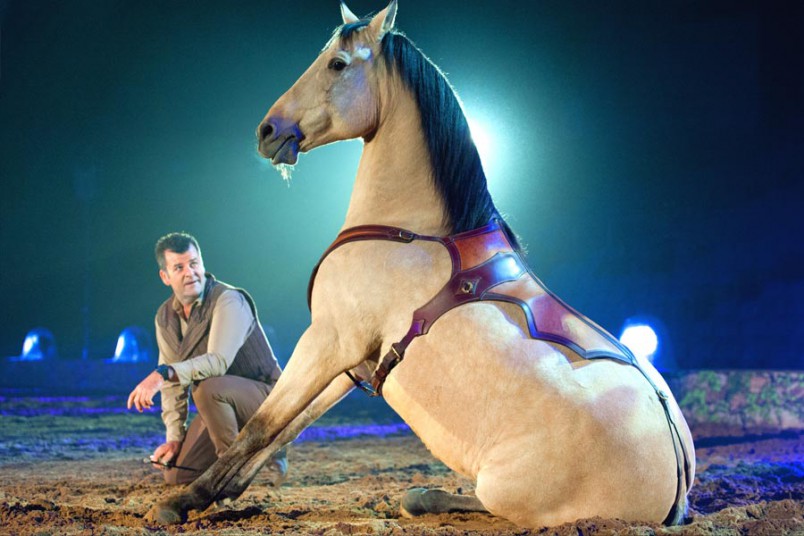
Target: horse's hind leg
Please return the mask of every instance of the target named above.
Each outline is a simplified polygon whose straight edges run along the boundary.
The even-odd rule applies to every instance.
[[[475,496],[452,494],[439,489],[430,489],[416,488],[409,491],[404,497],[400,506],[400,513],[405,517],[413,517],[429,513],[437,514],[442,513],[469,512],[489,512]]]

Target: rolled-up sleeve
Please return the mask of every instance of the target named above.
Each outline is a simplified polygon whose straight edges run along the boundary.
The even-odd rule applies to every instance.
[[[255,325],[255,318],[249,304],[244,296],[236,290],[225,290],[219,297],[213,309],[209,335],[206,353],[184,361],[171,365],[175,371],[179,380],[178,385],[186,387],[192,382],[216,376],[223,376],[234,361],[235,356],[251,333]]]

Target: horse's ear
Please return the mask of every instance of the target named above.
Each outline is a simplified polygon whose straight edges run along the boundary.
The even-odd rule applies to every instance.
[[[344,24],[348,24],[358,22],[359,18],[348,8],[344,1],[341,1],[340,5],[341,13],[343,20]]]
[[[369,26],[378,40],[381,40],[384,35],[394,27],[395,18],[397,13],[397,0],[391,0],[390,4],[383,10],[374,16]]]

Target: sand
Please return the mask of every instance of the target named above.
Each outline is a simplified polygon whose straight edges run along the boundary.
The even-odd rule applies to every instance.
[[[345,535],[349,534],[498,535],[531,534],[550,535],[769,535],[804,534],[804,439],[801,431],[773,431],[757,434],[712,427],[695,432],[698,469],[691,499],[691,522],[681,527],[668,528],[648,523],[628,523],[614,519],[586,519],[557,527],[526,530],[502,519],[483,514],[429,515],[414,519],[401,518],[398,508],[400,498],[410,487],[439,487],[452,492],[471,493],[473,484],[435,460],[417,438],[386,411],[354,410],[354,405],[325,418],[289,450],[290,471],[286,483],[277,491],[266,484],[267,474],[259,476],[242,497],[228,506],[192,513],[187,524],[165,528],[146,525],[143,519],[150,506],[168,490],[159,473],[141,462],[161,440],[162,428],[157,414],[139,415],[123,411],[120,397],[66,397],[46,399],[0,395],[0,535],[131,535],[174,534],[203,535],[298,534]],[[361,431],[373,434],[348,437]]]

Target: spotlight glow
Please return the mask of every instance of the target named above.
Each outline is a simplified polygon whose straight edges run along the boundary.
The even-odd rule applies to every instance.
[[[33,358],[31,357],[33,353],[34,347],[38,345],[38,336],[29,334],[24,340],[22,352],[21,356],[28,356],[28,359],[41,359],[41,354],[39,357]]]
[[[467,116],[467,121],[469,125],[471,135],[480,156],[484,168],[490,167],[492,163],[494,150],[492,138],[483,124],[475,118],[471,118]]]
[[[659,342],[655,331],[648,324],[634,324],[625,327],[620,337],[620,342],[630,349],[637,357],[646,358],[650,360],[657,351]]]

